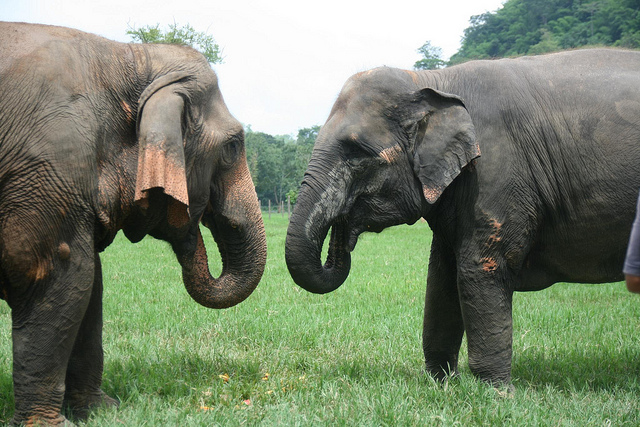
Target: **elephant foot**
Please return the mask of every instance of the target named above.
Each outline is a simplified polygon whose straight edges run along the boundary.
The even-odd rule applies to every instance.
[[[443,384],[449,381],[460,377],[459,371],[455,370],[451,370],[445,369],[438,368],[434,369],[427,369],[428,375],[432,378],[438,383]]]
[[[99,408],[104,408],[119,407],[119,401],[109,396],[101,390],[99,389],[97,393],[88,394],[81,392],[68,392],[65,397],[64,406],[68,411],[69,415],[76,420],[86,420],[92,410]]]
[[[513,384],[506,384],[508,385],[503,385],[498,387],[494,387],[494,389],[499,397],[509,399],[513,398],[515,395],[515,388]]]
[[[431,354],[433,353],[427,355],[425,364],[427,373],[438,382],[444,382],[448,379],[459,376],[459,373],[457,367],[458,363],[456,354],[453,355],[449,354]]]
[[[40,416],[40,415],[28,417],[27,419],[23,420],[19,420],[14,417],[10,425],[17,426],[25,426],[32,427],[30,426],[47,427],[52,426],[73,427],[77,426],[59,413],[58,416],[52,418]]]

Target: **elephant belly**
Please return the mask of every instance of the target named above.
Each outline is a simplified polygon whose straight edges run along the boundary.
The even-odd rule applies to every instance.
[[[628,227],[623,226],[618,228],[609,227],[585,230],[581,233],[573,233],[569,236],[558,234],[547,236],[534,244],[525,259],[516,286],[516,290],[526,291],[543,289],[558,282],[595,283],[605,283],[623,280],[622,268],[626,251],[628,236]]]

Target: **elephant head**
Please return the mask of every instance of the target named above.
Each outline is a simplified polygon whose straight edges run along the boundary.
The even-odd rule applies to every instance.
[[[390,68],[382,68],[353,76],[344,86],[325,124],[319,133],[300,191],[287,233],[286,244],[286,262],[291,275],[296,283],[310,292],[323,293],[333,291],[343,283],[350,271],[350,256],[361,233],[367,231],[381,232],[386,227],[403,223],[412,223],[426,214],[464,167],[480,154],[471,118],[460,97],[415,85],[408,73]],[[331,228],[331,234],[326,262],[321,261],[322,244]]]
[[[138,157],[134,200],[146,221],[148,234],[170,242],[182,267],[183,279],[187,291],[199,303],[210,308],[225,308],[239,303],[249,296],[257,285],[262,275],[266,260],[266,239],[258,201],[246,161],[243,128],[229,113],[219,90],[216,75],[200,56],[189,71],[174,71],[155,78],[146,88],[139,98],[137,115]],[[209,270],[206,251],[200,231],[200,222],[210,229],[220,252],[223,266],[221,276],[213,278]],[[141,234],[136,225],[124,229],[130,240],[137,240]]]

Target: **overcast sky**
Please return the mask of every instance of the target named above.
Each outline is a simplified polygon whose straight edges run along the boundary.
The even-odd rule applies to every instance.
[[[357,72],[383,65],[410,69],[421,56],[415,51],[427,40],[442,49],[445,60],[459,49],[461,38],[471,16],[500,9],[504,0],[390,0],[373,1],[327,0],[310,2],[302,0],[162,0],[146,1],[124,0],[0,0],[0,19],[68,26],[123,42],[131,41],[125,32],[129,26],[138,28],[149,25],[174,23],[192,25],[196,30],[211,34],[223,50],[224,63],[214,65],[226,103],[236,118],[253,129],[274,135],[297,134],[298,129],[323,124],[339,91],[348,77]]]

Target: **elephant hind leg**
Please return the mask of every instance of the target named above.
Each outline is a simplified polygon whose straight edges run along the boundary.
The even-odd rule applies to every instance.
[[[67,366],[78,332],[91,298],[94,272],[92,232],[81,231],[82,226],[77,226],[73,236],[65,241],[69,248],[68,256],[54,258],[48,275],[32,282],[28,286],[10,287],[9,300],[12,309],[13,375],[15,402],[14,424],[39,425],[70,425],[61,412],[65,388]]]
[[[94,281],[89,304],[81,324],[68,364],[66,378],[66,387],[63,407],[68,410],[68,415],[75,419],[83,420],[87,418],[92,409],[99,407],[110,407],[119,405],[118,401],[110,397],[101,390],[103,367],[102,326],[102,298],[103,288],[101,264],[99,256],[96,252],[94,263]]]

